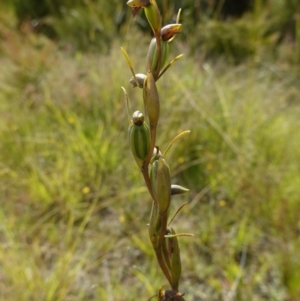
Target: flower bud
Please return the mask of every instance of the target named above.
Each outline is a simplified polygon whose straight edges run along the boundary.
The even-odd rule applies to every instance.
[[[150,5],[150,0],[130,0],[125,3],[129,6],[135,8],[133,7],[137,7],[139,8],[144,7]]]
[[[151,162],[151,163],[155,161],[156,160],[158,160],[161,156],[162,158],[162,154],[158,146],[156,146],[153,151]]]
[[[139,111],[135,111],[132,116],[132,121],[133,125],[138,126],[140,126],[144,124],[144,115]]]
[[[182,25],[180,24],[169,24],[165,26],[161,29],[161,36],[163,41],[168,41],[176,35],[180,30]]]
[[[135,73],[136,81],[134,77],[131,78],[129,82],[133,85],[133,88],[137,87],[137,86],[141,88],[143,88],[145,79],[146,79],[146,75],[139,73],[137,74],[136,75]]]
[[[156,85],[153,75],[151,71],[149,71],[143,87],[143,97],[145,109],[149,120],[150,127],[156,127],[159,119],[160,107],[159,96]]]
[[[151,69],[152,73],[155,73],[158,67],[158,55],[156,38],[153,38],[150,43],[147,56],[147,70]],[[169,43],[163,40],[161,40],[161,64],[160,69],[164,69],[163,68],[166,64],[168,58],[169,52]]]
[[[131,149],[131,151],[135,160],[139,167],[142,167],[144,161],[148,153],[149,148],[150,144],[150,133],[149,128],[145,122],[144,121],[144,117],[142,113],[136,110],[133,114],[132,119],[132,123],[129,127],[129,141]]]

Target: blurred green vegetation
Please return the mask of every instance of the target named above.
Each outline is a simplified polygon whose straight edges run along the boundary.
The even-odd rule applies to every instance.
[[[68,46],[75,50],[94,50],[103,53],[109,51],[110,46],[125,19],[125,9],[126,3],[118,0],[103,1],[89,0],[78,0],[74,1],[66,0],[61,1],[53,0],[43,0],[39,1],[33,0],[10,0],[6,3],[14,12],[18,20],[18,26],[21,30],[24,27],[29,27],[34,31],[45,35],[60,42],[64,46]],[[130,15],[129,10],[127,14]]]
[[[263,50],[269,49],[267,55],[279,45],[288,42],[297,44],[297,49],[300,49],[299,34],[300,4],[299,0],[245,0],[241,1],[227,0],[212,1],[204,0],[164,0],[158,2],[163,13],[165,24],[175,21],[178,8],[183,8],[181,21],[184,25],[181,37],[191,46],[191,53],[215,57],[222,54],[233,62],[238,63],[248,57],[261,57]],[[128,31],[128,24],[132,18],[129,10],[126,6],[126,1],[113,0],[109,1],[97,0],[78,0],[74,1],[66,0],[4,0],[13,10],[18,20],[19,28],[27,24],[35,31],[46,35],[57,40],[63,45],[76,50],[92,50],[103,53],[107,53],[116,37],[122,37],[124,32]],[[136,17],[136,25],[142,30],[151,34],[143,13]]]
[[[149,39],[138,26],[124,25],[120,39],[107,29],[104,54],[95,53],[96,47],[79,27],[87,24],[107,22],[113,29],[115,22],[106,11],[98,8],[99,2],[77,2],[78,7],[82,6],[83,23],[75,23],[77,34],[68,20],[57,15],[43,19],[67,34],[61,36],[59,41],[35,34],[26,21],[16,30],[19,21],[8,7],[14,2],[0,4],[0,254],[0,300],[11,301],[115,300],[120,301],[140,299],[148,300],[164,282],[156,262],[147,234],[150,200],[128,148],[127,134],[128,120],[124,97],[120,87],[125,85],[131,100],[131,110],[142,109],[140,93],[129,87],[130,72],[120,50],[121,45],[128,51],[136,71],[143,72]],[[182,290],[187,300],[298,301],[300,294],[300,205],[299,198],[300,176],[300,128],[299,27],[298,20],[284,16],[288,10],[291,15],[297,11],[297,1],[274,1],[267,6],[258,4],[241,18],[219,22],[216,18],[199,20],[193,32],[186,31],[173,42],[171,54],[191,53],[173,66],[158,82],[162,105],[158,144],[164,150],[171,139],[182,130],[190,129],[191,133],[173,146],[168,155],[173,182],[191,188],[188,196],[174,198],[173,211],[185,200],[188,204],[174,222],[179,232],[192,232],[196,237],[180,239],[183,268]],[[189,29],[192,12],[188,10],[181,16]],[[279,26],[285,22],[289,23],[285,29]],[[87,8],[95,18],[90,19]],[[106,20],[98,19],[100,15],[106,16]],[[72,47],[61,47],[69,42]]]

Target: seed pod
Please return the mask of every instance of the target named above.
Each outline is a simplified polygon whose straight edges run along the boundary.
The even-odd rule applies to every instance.
[[[156,184],[156,193],[159,210],[160,214],[165,213],[168,211],[170,205],[171,197],[171,183],[170,170],[168,165],[164,159],[159,157],[157,169]]]
[[[182,24],[169,24],[165,26],[161,29],[161,36],[163,40],[164,41],[168,41],[176,35],[180,31]]]
[[[160,214],[165,214],[168,210],[170,205],[171,197],[171,183],[169,166],[166,162],[162,157],[158,157],[158,159],[153,161],[151,165],[150,173],[150,177],[153,193],[157,200]]]
[[[159,96],[153,74],[151,71],[148,71],[147,77],[145,80],[143,91],[143,97],[145,109],[146,110],[149,121],[150,127],[156,128],[159,119],[160,107]]]
[[[137,87],[137,86],[141,88],[143,88],[145,79],[146,79],[146,75],[145,74],[137,73],[139,74],[135,74],[136,79],[136,81],[134,77],[131,78],[129,82],[133,85],[133,88]]]
[[[158,66],[158,55],[156,38],[153,38],[150,43],[148,50],[147,59],[147,70],[151,70],[154,74]],[[163,40],[161,40],[161,64],[160,69],[164,69],[162,68],[166,65],[169,53],[169,43]]]
[[[165,198],[169,198],[166,203],[170,202],[171,195],[171,191],[170,186],[167,186],[170,180],[170,173],[169,166],[163,158],[161,153],[158,147],[156,147],[151,161],[150,168],[150,173],[149,175],[151,183],[152,190],[154,195],[158,202],[159,210],[160,213],[164,213],[168,211],[169,205],[164,202]],[[161,205],[160,203],[159,196],[163,201]],[[161,191],[157,192],[159,188]]]
[[[159,9],[155,0],[150,0],[150,5],[144,7],[146,17],[156,37],[160,33],[161,29],[161,23],[162,23],[160,14]]]
[[[172,196],[175,195],[183,194],[190,191],[189,190],[189,189],[183,187],[179,185],[172,184],[171,187],[171,194]]]
[[[173,290],[178,291],[180,276],[181,278],[181,266],[180,251],[177,237],[176,236],[169,238],[169,249],[171,261],[171,270],[172,288]],[[175,230],[171,227],[171,234],[175,235],[176,234]]]
[[[150,133],[149,128],[145,122],[144,123],[144,118],[143,114],[139,111],[135,111],[133,114],[132,119],[132,123],[129,127],[129,141],[131,149],[133,156],[139,167],[142,167],[142,165],[148,153],[149,148],[150,144]]]

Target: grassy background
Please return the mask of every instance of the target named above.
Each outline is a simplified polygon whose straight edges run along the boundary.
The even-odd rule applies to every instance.
[[[114,41],[108,54],[102,56],[96,52],[71,52],[41,35],[36,35],[24,26],[22,34],[15,29],[17,21],[9,10],[0,15],[0,205],[0,300],[11,301],[109,300],[120,301],[141,299],[146,300],[166,282],[159,271],[147,234],[150,200],[128,148],[127,133],[128,121],[124,99],[120,86],[127,88],[131,101],[131,110],[142,109],[141,91],[130,89],[128,81],[131,75],[120,50],[121,45],[128,51],[138,72],[143,71],[149,39],[130,25],[124,29],[123,37]],[[237,65],[230,52],[216,59],[206,58],[196,52],[178,62],[158,83],[162,104],[158,143],[163,150],[175,135],[183,130],[190,129],[191,133],[172,148],[167,158],[172,170],[172,182],[191,188],[188,196],[174,198],[172,211],[184,201],[190,202],[173,223],[178,232],[192,232],[196,237],[180,239],[183,265],[181,288],[188,300],[256,300],[300,301],[300,203],[299,199],[300,175],[300,83],[296,39],[296,43],[279,45],[275,56],[267,49],[255,48],[254,55]],[[175,39],[172,55],[191,52],[188,43]],[[269,47],[273,41],[264,40]],[[212,46],[206,43],[206,51]],[[265,35],[258,35],[262,41]]]

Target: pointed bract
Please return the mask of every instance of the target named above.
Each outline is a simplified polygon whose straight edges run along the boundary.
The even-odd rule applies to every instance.
[[[171,187],[171,192],[172,196],[175,195],[183,194],[189,192],[189,189],[186,188],[179,185],[172,184]]]

